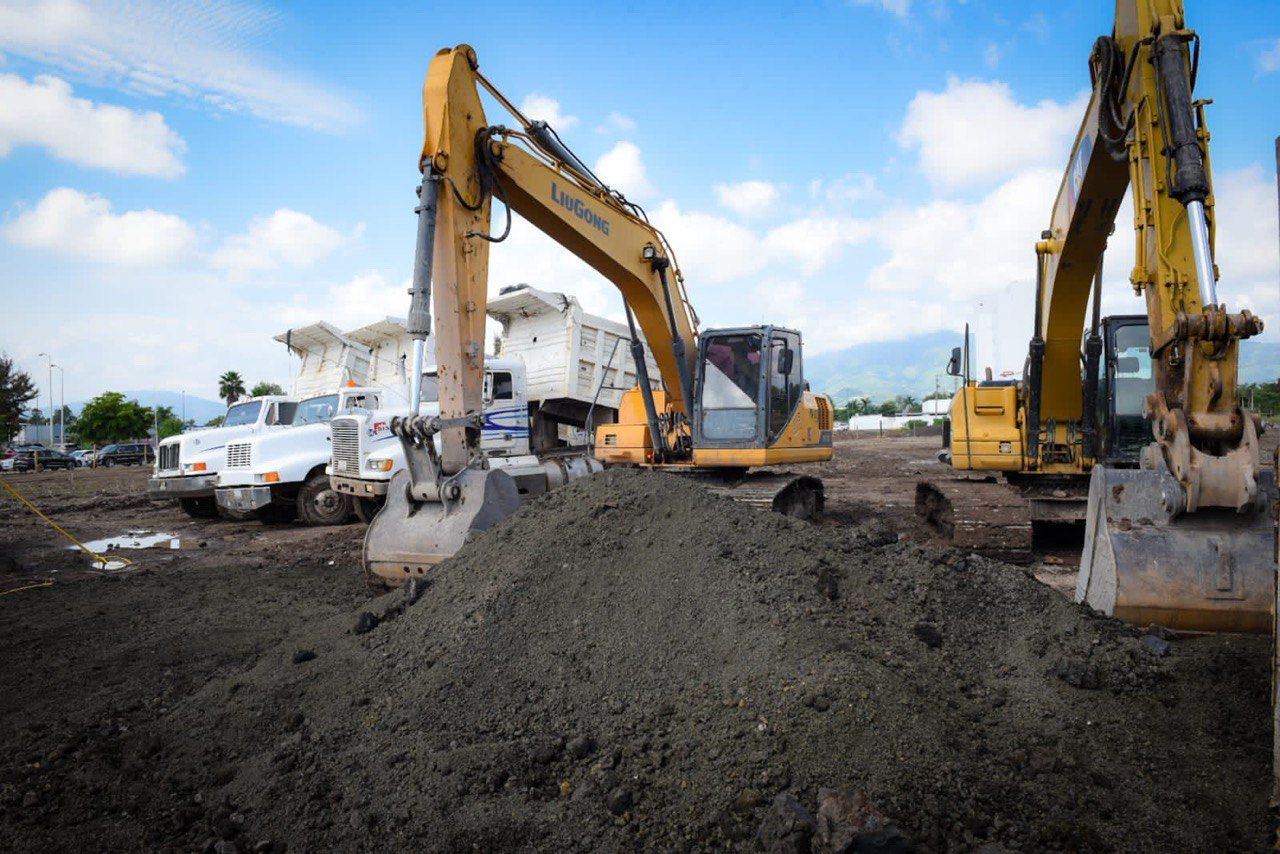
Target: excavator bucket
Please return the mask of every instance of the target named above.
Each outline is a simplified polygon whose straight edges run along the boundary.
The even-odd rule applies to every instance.
[[[1179,630],[1267,633],[1272,630],[1272,611],[1276,587],[1276,565],[1272,557],[1275,491],[1270,471],[1261,473],[1258,485],[1267,500],[1265,510],[1239,514],[1230,510],[1204,510],[1174,516],[1165,509],[1164,494],[1180,488],[1170,474],[1161,470],[1108,468],[1099,464],[1091,474],[1085,539],[1075,600],[1106,614],[1137,625],[1156,624]]]
[[[521,500],[515,481],[503,470],[468,468],[449,480],[444,488],[454,497],[443,501],[416,501],[408,496],[409,476],[407,470],[396,474],[390,483],[385,505],[367,529],[361,556],[369,582],[393,586],[408,578],[425,574],[431,567],[453,555],[466,543],[473,532],[484,531],[511,515],[520,507]]]

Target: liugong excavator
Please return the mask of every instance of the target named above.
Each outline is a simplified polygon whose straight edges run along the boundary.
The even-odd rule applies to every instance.
[[[1218,298],[1213,252],[1215,233],[1204,104],[1192,98],[1200,52],[1199,37],[1186,26],[1181,0],[1117,0],[1113,33],[1096,40],[1089,61],[1094,90],[1053,209],[1052,223],[1038,241],[1035,326],[1023,381],[1013,386],[966,381],[950,408],[950,460],[954,470],[1004,475],[1010,486],[937,481],[918,485],[917,507],[978,550],[1030,549],[1031,521],[1083,519],[1086,532],[1076,599],[1128,621],[1202,630],[1270,631],[1275,569],[1270,557],[1272,480],[1259,464],[1259,419],[1242,407],[1236,393],[1239,342],[1262,331],[1262,321],[1247,311],[1229,312]],[[1099,319],[1102,256],[1126,187],[1133,193],[1137,257],[1130,281],[1146,302],[1146,316]],[[1081,332],[1092,289],[1093,319],[1081,353]],[[1148,434],[1147,442],[1132,442],[1135,426]]]
[[[391,426],[405,447],[407,470],[391,482],[385,506],[368,528],[364,548],[365,572],[391,582],[418,574],[457,551],[471,532],[483,530],[515,511],[521,499],[509,475],[488,465],[479,449],[489,244],[506,237],[514,210],[616,285],[624,301],[638,383],[623,395],[618,422],[597,428],[596,455],[608,464],[630,464],[704,476],[714,488],[800,517],[821,508],[823,487],[816,478],[786,474],[750,476],[747,469],[828,460],[832,454],[832,407],[829,398],[809,392],[803,382],[800,334],[771,325],[700,331],[671,248],[639,207],[598,179],[545,122],[529,121],[479,71],[475,50],[465,45],[440,51],[431,61],[423,93],[425,138],[421,159],[417,244],[407,328],[415,340],[410,400],[419,401],[423,342],[430,330],[433,300],[440,415],[396,418]],[[519,129],[488,125],[480,98],[481,86],[519,122]],[[502,235],[491,235],[490,206],[495,197],[509,208]],[[659,389],[649,380],[638,326],[651,348],[661,376]]]

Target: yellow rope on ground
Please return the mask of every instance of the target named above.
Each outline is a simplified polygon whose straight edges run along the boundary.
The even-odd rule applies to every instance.
[[[34,513],[91,557],[105,568],[111,560],[120,561],[125,567],[133,563],[125,558],[108,558],[91,550],[42,512],[10,485],[4,478],[0,478],[0,485]]]
[[[8,590],[0,591],[0,596],[27,590],[48,587],[55,585],[53,581],[45,581],[37,583],[22,586]]]

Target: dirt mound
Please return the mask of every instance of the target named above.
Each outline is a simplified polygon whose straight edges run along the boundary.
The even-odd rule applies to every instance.
[[[214,680],[159,720],[123,733],[106,728],[75,747],[77,761],[51,769],[45,804],[57,821],[0,830],[0,842],[141,847],[235,844],[242,850],[364,848],[493,849],[517,846],[583,850],[757,845],[778,850],[888,850],[969,848],[991,843],[1013,849],[1234,850],[1264,847],[1268,731],[1265,643],[1254,638],[1216,638],[1167,644],[1079,610],[1017,569],[984,559],[905,544],[883,530],[818,528],[728,502],[673,476],[613,470],[538,500],[440,567],[429,582],[373,601],[366,612],[307,626],[246,671]]]

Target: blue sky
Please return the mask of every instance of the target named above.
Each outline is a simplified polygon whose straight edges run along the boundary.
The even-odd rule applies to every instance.
[[[483,71],[514,100],[553,122],[578,153],[648,208],[673,241],[702,321],[711,326],[773,319],[801,327],[811,353],[975,323],[997,367],[1018,367],[1029,335],[1033,240],[1045,223],[1084,103],[1089,46],[1110,24],[1112,4],[926,0],[796,3],[513,4],[383,4],[33,0],[0,2],[0,346],[42,380],[45,351],[66,367],[68,401],[111,389],[160,388],[213,396],[217,373],[234,368],[250,379],[287,380],[290,363],[271,334],[320,318],[347,328],[405,310],[404,286],[411,260],[422,75],[434,49],[466,41],[477,48]],[[1198,96],[1209,97],[1219,208],[1220,293],[1280,326],[1273,140],[1280,131],[1280,6],[1273,1],[1213,3],[1189,2],[1189,22],[1205,40]],[[621,307],[607,283],[520,221],[510,241],[494,250],[492,287],[519,281],[576,293],[590,310],[616,315]],[[1125,282],[1133,256],[1123,211],[1109,262],[1107,310],[1138,310]]]

